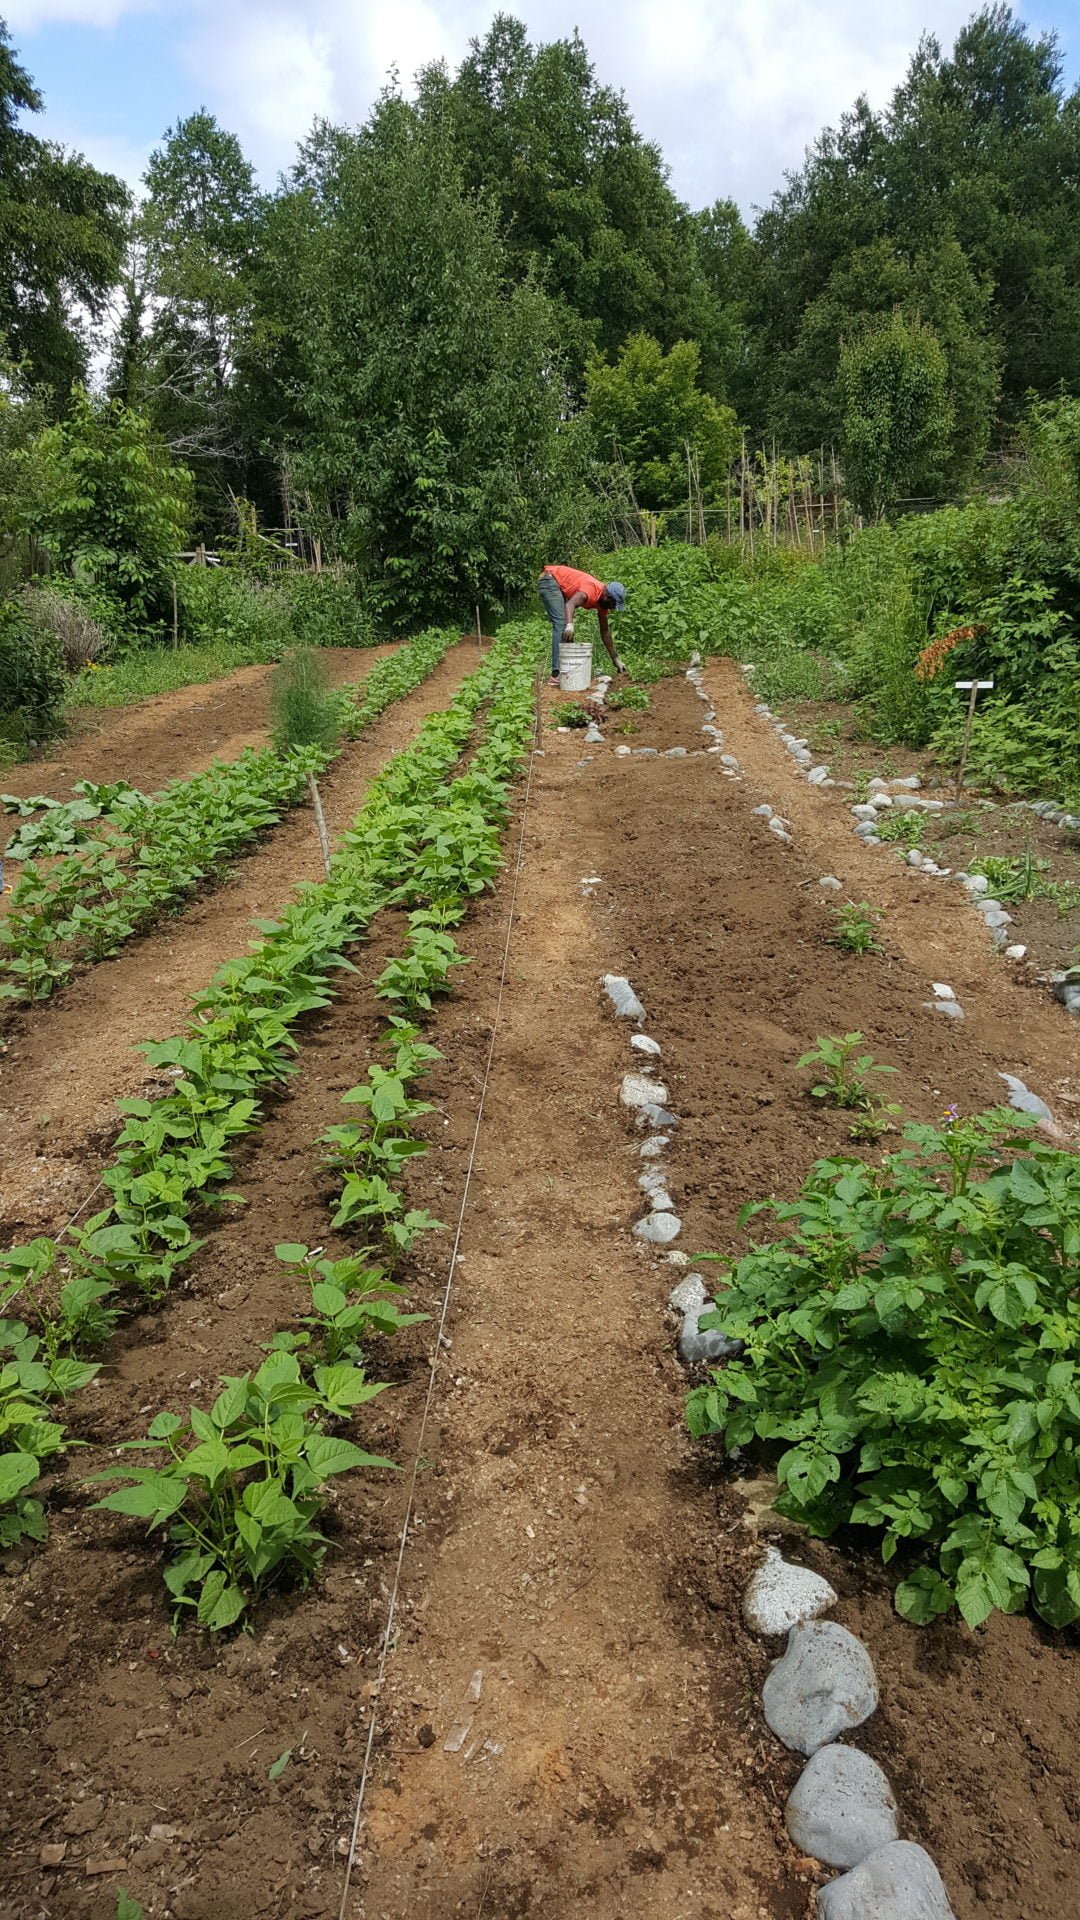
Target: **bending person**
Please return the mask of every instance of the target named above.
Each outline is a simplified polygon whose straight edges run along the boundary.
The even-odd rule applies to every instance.
[[[587,573],[568,566],[550,565],[543,570],[538,583],[539,595],[550,620],[552,631],[552,679],[557,681],[559,675],[560,645],[563,639],[572,640],[575,632],[574,619],[578,608],[597,612],[601,639],[617,672],[626,672],[624,664],[614,649],[608,625],[608,611],[621,612],[625,607],[626,594],[623,585],[617,582],[603,583]]]

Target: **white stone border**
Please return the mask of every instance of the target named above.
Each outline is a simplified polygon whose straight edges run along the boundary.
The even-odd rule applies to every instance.
[[[956,878],[981,916],[995,948],[1016,964],[1027,958],[1027,946],[1009,941],[1006,929],[1014,923],[1003,903],[991,897],[985,877],[943,867],[917,849],[911,849],[905,856],[906,865],[926,877]],[[868,782],[867,800],[850,805],[856,824],[852,831],[869,847],[885,844],[873,830],[880,814],[902,801],[902,811],[945,812],[945,803],[922,794],[918,774],[887,780],[877,775]],[[755,699],[753,711],[770,723],[810,784],[822,788],[851,787],[851,783],[833,780],[826,765],[814,765],[806,741],[791,734],[783,722],[765,702]],[[1058,970],[1045,976],[1053,996],[1069,1014],[1080,1015],[1080,979]],[[1052,802],[1023,803],[1043,819],[1071,831],[1080,831],[1080,816],[1071,815]],[[751,693],[753,666],[745,663],[739,669]],[[759,808],[754,811],[771,814],[771,809]]]
[[[837,1741],[876,1712],[879,1694],[872,1658],[862,1643],[843,1626],[820,1617],[838,1602],[834,1589],[814,1571],[785,1561],[776,1548],[770,1546],[744,1592],[743,1617],[747,1629],[764,1637],[787,1636],[785,1651],[768,1673],[761,1698],[766,1723],[787,1748],[807,1755],[807,1763],[785,1805],[785,1822],[794,1845],[824,1865],[846,1869],[817,1893],[817,1920],[864,1920],[880,1911],[892,1920],[956,1920],[937,1868],[924,1848],[901,1839],[897,1802],[883,1770],[858,1748]],[[626,976],[607,974],[600,981],[617,1017],[634,1023],[629,1045],[635,1067],[621,1078],[619,1103],[647,1133],[638,1153],[644,1165],[637,1182],[648,1208],[632,1229],[637,1242],[669,1250],[682,1231],[663,1161],[679,1117],[668,1108],[668,1086],[641,1067],[661,1062],[661,1044],[645,1031],[647,1012]],[[671,1291],[668,1304],[680,1318],[678,1357],[689,1369],[730,1356],[742,1347],[717,1328],[702,1329],[701,1318],[715,1309],[699,1274],[686,1274]],[[670,1249],[667,1261],[686,1266],[686,1253]]]

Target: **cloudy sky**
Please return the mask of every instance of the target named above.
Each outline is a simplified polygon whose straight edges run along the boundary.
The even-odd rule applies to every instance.
[[[406,80],[428,59],[458,63],[472,35],[482,34],[498,7],[473,0],[5,0],[0,0],[13,39],[46,98],[43,130],[135,183],[164,128],[202,104],[238,135],[268,185],[290,161],[294,145],[317,117],[360,120],[392,67]],[[834,121],[861,91],[880,104],[900,77],[921,32],[930,27],[947,41],[975,8],[976,0],[895,0],[885,8],[860,0],[534,0],[501,8],[525,18],[533,39],[551,39],[579,26],[601,76],[624,90],[640,129],[662,146],[678,193],[696,207],[730,194],[747,210],[765,201],[822,125]],[[1032,26],[1057,29],[1071,81],[1080,76],[1080,0],[1038,0],[1022,12]]]

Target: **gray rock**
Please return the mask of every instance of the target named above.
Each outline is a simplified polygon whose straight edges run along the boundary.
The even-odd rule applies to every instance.
[[[659,750],[652,747],[639,747],[632,750],[636,757],[657,757]]]
[[[1080,1015],[1080,981],[1063,981],[1055,984],[1053,991],[1056,998],[1070,1015]]]
[[[662,1246],[670,1245],[679,1235],[682,1224],[680,1218],[671,1211],[653,1212],[634,1226],[634,1234],[637,1238],[650,1244]]]
[[[705,1286],[699,1275],[695,1273],[688,1275],[673,1288],[669,1297],[669,1304],[673,1310],[683,1316],[693,1311],[702,1311],[708,1298]]]
[[[931,1857],[915,1843],[899,1840],[880,1848],[865,1857],[855,1868],[822,1888],[817,1896],[817,1920],[956,1920],[943,1883]]]
[[[964,1018],[963,1010],[959,1002],[954,999],[947,1000],[938,998],[923,1004],[925,1010],[936,1011],[958,1022],[962,1022]]]
[[[663,1187],[648,1189],[648,1194],[651,1211],[657,1213],[674,1214],[674,1203],[672,1197],[667,1189]]]
[[[773,815],[774,810],[769,804],[763,804],[751,809],[754,816],[770,819]]]
[[[818,786],[826,784],[829,779],[829,767],[820,765],[812,768],[808,776],[809,783]]]
[[[605,975],[600,981],[612,1004],[619,1018],[627,1018],[637,1021],[645,1021],[647,1017],[645,1010],[626,977],[621,976]]]
[[[1027,946],[1018,943],[1009,946],[1005,948],[1005,954],[1007,958],[1016,961],[1022,961],[1025,957],[1027,953]]]
[[[729,1357],[742,1351],[743,1343],[729,1338],[721,1329],[702,1329],[699,1324],[702,1314],[713,1311],[713,1303],[707,1300],[704,1306],[687,1311],[679,1336],[678,1347],[679,1357],[686,1366],[690,1367]]]
[[[830,1866],[852,1868],[872,1852],[899,1840],[898,1806],[885,1773],[871,1758],[855,1748],[833,1744],[818,1750],[810,1759],[786,1803],[785,1820],[790,1836],[801,1851]]]
[[[669,1136],[662,1134],[653,1134],[642,1144],[639,1150],[639,1157],[646,1159],[652,1159],[662,1154],[669,1142]]]
[[[594,722],[590,722],[586,730],[584,738],[586,744],[599,744],[603,743],[604,737],[598,726]]]
[[[914,868],[921,868],[924,864],[924,856],[920,853],[918,849],[910,849],[906,856],[906,861],[908,865]]]
[[[842,890],[842,883],[837,877],[830,875],[825,875],[820,877],[818,884],[823,889],[834,892]]]
[[[639,1175],[638,1182],[639,1189],[647,1193],[651,1193],[659,1189],[663,1189],[666,1183],[666,1176],[659,1167],[654,1167]]]
[[[778,818],[774,817],[768,823],[768,828],[783,844],[790,845],[793,841],[793,837],[789,829]]]
[[[629,757],[632,750],[628,745],[620,744],[614,749],[616,757]]]
[[[633,1109],[648,1109],[668,1099],[668,1090],[661,1082],[653,1080],[644,1075],[628,1074],[623,1079],[620,1090],[620,1103],[624,1106]]]
[[[766,1558],[749,1583],[743,1598],[743,1618],[750,1630],[768,1636],[788,1633],[796,1625],[817,1617],[837,1602],[837,1595],[827,1581],[809,1569],[786,1562],[776,1548],[766,1547]]]
[[[1012,924],[1012,916],[1001,906],[997,904],[993,905],[984,904],[980,909],[986,925],[993,930],[1000,930]]]
[[[687,757],[688,753],[687,747],[679,746],[675,746],[664,751],[664,757]]]
[[[961,876],[962,883],[967,891],[974,896],[984,896],[989,894],[989,883],[985,876],[978,874],[966,874]]]
[[[661,1049],[658,1043],[652,1037],[636,1032],[631,1038],[631,1049],[637,1053],[654,1057],[660,1057]]]
[[[809,767],[812,763],[812,755],[804,748],[795,747],[791,749],[792,755],[798,765]]]
[[[664,1107],[650,1100],[650,1103],[640,1109],[636,1116],[637,1125],[650,1125],[654,1127],[677,1127],[680,1123],[679,1118]]]
[[[872,823],[876,822],[877,816],[877,810],[870,802],[863,802],[854,804],[850,809],[852,816],[861,822]]]
[[[753,711],[759,715],[763,715],[767,717],[771,717],[771,710],[767,704],[758,702],[754,706]]]
[[[1054,1124],[1051,1111],[1044,1101],[1028,1089],[1022,1079],[1007,1072],[1000,1072],[999,1076],[1009,1089],[1009,1104],[1018,1110],[1036,1115],[1040,1119]]]
[[[736,756],[729,754],[722,754],[720,757],[721,764],[734,771],[738,771],[740,764]]]
[[[879,1699],[876,1678],[870,1655],[858,1639],[846,1629],[830,1621],[812,1621],[792,1629],[784,1656],[772,1667],[762,1693],[766,1722],[788,1748],[809,1754],[865,1721],[875,1710]]]
[[[892,778],[888,783],[890,789],[895,792],[911,792],[919,790],[922,784],[920,776],[916,774]]]
[[[853,830],[855,836],[867,841],[877,839],[873,822],[860,820],[856,824]]]
[[[893,796],[884,790],[879,790],[872,795],[869,802],[876,812],[891,810],[894,805]]]

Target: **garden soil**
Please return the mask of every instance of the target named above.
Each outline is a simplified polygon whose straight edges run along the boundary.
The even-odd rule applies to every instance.
[[[402,927],[380,922],[335,1007],[309,1025],[297,1081],[236,1167],[247,1208],[223,1207],[186,1279],[159,1314],[127,1328],[77,1414],[88,1451],[57,1483],[49,1544],[10,1558],[0,1588],[6,1702],[4,1920],[112,1920],[122,1885],[158,1920],[250,1920],[250,1916],[510,1920],[808,1920],[824,1873],[791,1849],[781,1807],[797,1768],[764,1727],[759,1692],[772,1652],[740,1626],[739,1596],[760,1549],[742,1482],[686,1437],[667,1295],[677,1270],[634,1242],[640,1141],[616,1097],[633,1056],[597,985],[602,972],[627,972],[645,1004],[679,1126],[668,1158],[686,1249],[737,1250],[745,1198],[793,1192],[814,1157],[847,1145],[842,1120],[811,1105],[795,1063],[817,1034],[860,1028],[873,1055],[899,1069],[889,1089],[918,1118],[996,1101],[999,1069],[1019,1072],[1074,1127],[1080,1078],[1065,1014],[1007,974],[944,891],[854,844],[841,806],[800,786],[725,668],[709,676],[743,780],[726,779],[715,756],[626,758],[545,727],[524,815],[521,866],[492,1066],[383,1689],[375,1681],[404,1510],[406,1474],[345,1478],[330,1509],[331,1552],[314,1590],[268,1604],[253,1637],[171,1639],[155,1555],[129,1521],[93,1513],[78,1480],[165,1405],[211,1399],[218,1371],[239,1371],[296,1308],[295,1287],[271,1253],[280,1238],[327,1245],[328,1191],[314,1142],[368,1062],[379,1019],[369,985]],[[836,1616],[865,1636],[878,1665],[883,1704],[860,1739],[891,1771],[908,1833],[930,1845],[960,1920],[1057,1920],[1070,1909],[1080,1698],[1070,1640],[1014,1617],[973,1634],[951,1622],[920,1632],[896,1620],[880,1570],[850,1547],[788,1546],[826,1571],[841,1595]],[[445,1058],[431,1078],[430,1142],[410,1197],[456,1223],[499,994],[512,873],[462,931],[472,962],[433,1025]],[[372,1371],[391,1382],[357,1430],[368,1446],[412,1462],[435,1337],[429,1322],[372,1355]],[[822,871],[889,909],[885,955],[858,959],[828,946]],[[700,708],[683,681],[659,687],[631,743],[697,745]],[[408,1278],[411,1305],[438,1313],[450,1235],[430,1238]],[[355,1801],[375,1702],[374,1758],[348,1901],[341,1899]],[[962,1027],[925,1010],[930,979],[950,980],[966,1006]],[[764,797],[789,811],[797,844],[785,850],[749,810]],[[93,1098],[72,1115],[66,1151],[101,1121]],[[142,992],[143,1031],[159,1031],[152,979]],[[86,1174],[103,1140],[91,1130],[83,1141]]]
[[[58,799],[69,798],[74,782],[126,779],[146,792],[155,792],[169,782],[200,772],[215,759],[234,760],[245,748],[265,745],[270,725],[268,686],[274,667],[259,665],[241,668],[210,683],[193,685],[118,708],[77,707],[69,716],[69,733],[49,756],[17,764],[0,775],[3,790],[25,796],[42,793]],[[318,650],[328,678],[334,685],[363,682],[375,661],[394,651],[393,643],[370,649],[330,648]],[[0,814],[0,850],[18,826],[18,820]]]

